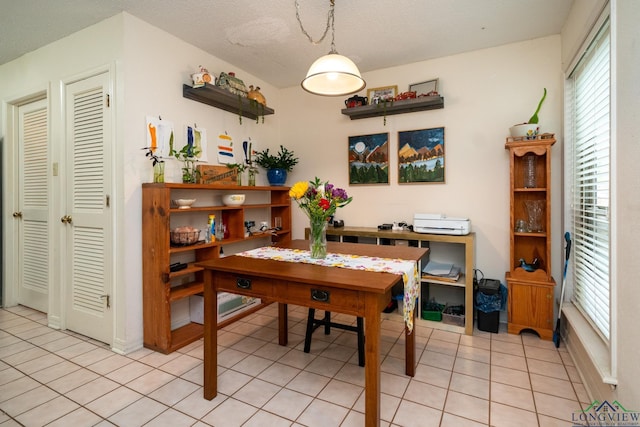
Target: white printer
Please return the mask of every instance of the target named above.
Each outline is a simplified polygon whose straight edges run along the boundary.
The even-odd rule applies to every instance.
[[[470,233],[470,220],[466,218],[459,218],[447,217],[442,214],[414,214],[413,228],[414,232],[429,234],[465,235]]]

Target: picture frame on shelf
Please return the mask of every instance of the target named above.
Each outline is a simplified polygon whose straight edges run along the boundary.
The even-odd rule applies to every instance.
[[[410,92],[416,91],[416,96],[426,96],[430,93],[434,92],[437,93],[438,91],[438,78],[422,82],[410,84],[409,87]]]
[[[348,137],[348,151],[349,185],[372,184],[389,184],[389,133],[379,133],[370,135],[352,136]]]
[[[396,84],[391,86],[388,86],[375,88],[371,88],[367,90],[367,96],[370,105],[374,105],[382,101],[393,101],[396,96],[398,92],[398,88]]]
[[[445,138],[444,127],[433,128],[398,132],[398,184],[415,183],[445,183]]]

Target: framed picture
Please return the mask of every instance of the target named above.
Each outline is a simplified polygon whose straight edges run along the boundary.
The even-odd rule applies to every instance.
[[[378,134],[355,136],[350,136],[348,139],[349,184],[389,184],[389,133],[380,133]]]
[[[397,85],[393,85],[395,86],[390,86],[375,88],[368,89],[367,93],[367,97],[371,106],[382,100],[393,100],[397,94],[398,90]]]
[[[430,80],[424,82],[411,84],[409,86],[409,91],[415,91],[417,96],[426,95],[431,92],[438,92],[438,79],[434,79]]]
[[[445,183],[445,150],[444,127],[428,129],[398,132],[398,183]]]

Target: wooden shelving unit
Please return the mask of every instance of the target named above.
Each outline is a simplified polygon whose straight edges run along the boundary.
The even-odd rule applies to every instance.
[[[508,290],[508,332],[518,334],[524,330],[533,330],[543,339],[552,340],[554,323],[554,290],[555,282],[551,274],[551,147],[556,141],[553,134],[543,134],[532,140],[508,138],[504,148],[509,150],[510,163],[510,270],[505,274]],[[518,220],[529,221],[525,205],[526,201],[540,201],[544,207],[541,219],[542,230],[528,231],[515,230]],[[530,187],[525,184],[525,173],[526,169],[525,158],[528,154],[535,156],[534,169],[535,185]],[[539,261],[539,268],[534,271],[527,271],[521,267],[521,259],[528,263],[535,259]]]
[[[247,98],[241,97],[214,85],[207,84],[202,87],[194,88],[185,84],[183,86],[183,97],[189,99],[199,102],[236,114],[252,119],[256,119],[261,116],[273,115],[275,111],[269,107],[263,106],[252,101]]]
[[[472,335],[473,329],[473,272],[475,257],[475,233],[470,233],[466,235],[445,235],[417,233],[409,231],[390,231],[367,227],[327,227],[327,240],[362,243],[373,243],[381,245],[407,244],[413,246],[430,248],[427,258],[422,260],[423,267],[429,258],[441,260],[447,259],[461,269],[461,275],[456,282],[422,277],[421,282],[421,289],[417,316],[419,324],[433,328]],[[461,293],[465,308],[465,322],[463,327],[450,324],[422,319],[420,315],[423,299],[429,292],[430,286],[446,287],[448,291]],[[446,249],[446,254],[440,249]]]
[[[149,183],[142,186],[142,233],[143,269],[143,326],[145,347],[165,353],[170,353],[202,337],[204,330],[203,325],[192,322],[171,331],[171,304],[204,291],[203,268],[194,266],[194,262],[220,257],[220,248],[242,242],[265,243],[266,238],[274,242],[291,241],[291,207],[288,187],[229,186],[219,185],[170,183],[156,184]],[[229,238],[209,243],[200,242],[193,245],[175,247],[170,245],[170,231],[173,222],[184,220],[194,221],[205,226],[209,214],[215,214],[217,221],[222,220],[229,230]],[[247,213],[254,210],[267,211],[272,225],[275,217],[281,217],[282,229],[273,234],[258,234],[246,237],[244,223]],[[219,195],[230,192],[247,194],[247,199],[254,193],[261,193],[270,200],[230,207],[215,203]],[[189,209],[171,208],[171,201],[186,195],[196,199],[196,205]],[[190,258],[187,268],[176,272],[170,272],[170,265],[176,257]],[[243,317],[256,309],[238,315]],[[234,320],[225,320],[225,325]]]
[[[423,97],[398,101],[391,103],[387,103],[386,107],[382,104],[362,106],[342,109],[341,113],[350,117],[351,120],[363,119],[372,117],[387,116],[429,110],[440,109],[444,108],[444,98],[440,96],[431,96],[427,97]]]

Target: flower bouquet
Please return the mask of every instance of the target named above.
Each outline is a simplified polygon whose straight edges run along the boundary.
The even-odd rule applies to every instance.
[[[310,220],[310,244],[311,258],[321,259],[326,257],[327,252],[326,247],[326,229],[328,221],[335,213],[337,208],[345,206],[352,201],[352,197],[349,197],[344,189],[338,188],[327,182],[323,182],[317,177],[312,181],[300,181],[293,185],[289,192],[290,197],[294,199]]]

